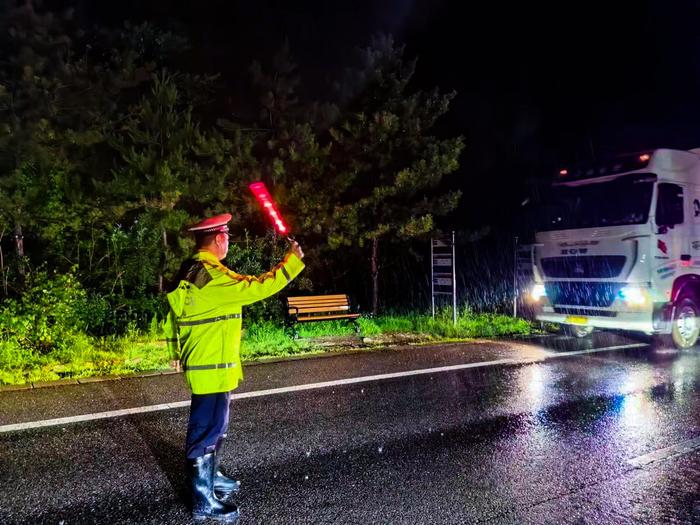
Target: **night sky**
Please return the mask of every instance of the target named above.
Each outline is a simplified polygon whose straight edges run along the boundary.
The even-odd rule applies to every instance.
[[[85,21],[117,24],[126,19],[152,21],[188,35],[193,43],[192,61],[202,70],[221,71],[232,87],[245,79],[251,60],[268,58],[288,38],[309,92],[323,92],[332,69],[348,64],[353,48],[366,45],[375,33],[389,33],[406,46],[408,57],[419,57],[415,88],[440,87],[443,91],[456,90],[458,94],[450,113],[439,126],[439,133],[465,135],[467,146],[460,171],[447,182],[463,188],[466,193],[457,219],[474,224],[512,221],[523,198],[532,191],[533,181],[573,162],[600,159],[609,155],[660,147],[700,147],[700,32],[696,29],[700,14],[700,3],[687,0],[557,2],[548,5],[532,2],[501,2],[479,3],[451,0],[257,1],[207,0],[179,2],[123,0],[119,2],[82,2],[80,12]]]

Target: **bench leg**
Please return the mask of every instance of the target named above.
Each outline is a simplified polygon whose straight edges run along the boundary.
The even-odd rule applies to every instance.
[[[355,332],[358,336],[361,336],[361,328],[359,324],[356,319],[353,319],[349,321],[353,324]]]
[[[296,327],[296,323],[287,323],[285,327],[285,331],[287,335],[293,339],[299,339],[299,335],[297,330]]]

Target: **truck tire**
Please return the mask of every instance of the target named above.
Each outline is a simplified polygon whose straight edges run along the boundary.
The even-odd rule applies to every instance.
[[[688,296],[684,296],[679,299],[675,307],[675,311],[672,326],[671,337],[674,344],[678,349],[686,349],[695,346],[700,335],[700,310],[695,299]]]
[[[592,335],[594,329],[590,326],[570,325],[563,325],[564,333],[569,336],[576,338],[583,338],[588,337]]]

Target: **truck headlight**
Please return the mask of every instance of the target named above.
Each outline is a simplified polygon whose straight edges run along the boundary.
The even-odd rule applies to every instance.
[[[534,302],[538,302],[539,300],[547,295],[546,290],[544,284],[540,283],[535,283],[530,292],[530,297]]]
[[[638,286],[624,286],[618,293],[619,297],[629,305],[643,305],[646,301],[647,295],[644,289]]]

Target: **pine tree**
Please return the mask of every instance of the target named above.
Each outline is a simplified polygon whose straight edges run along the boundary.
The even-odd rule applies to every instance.
[[[127,25],[119,30],[81,30],[69,10],[59,14],[37,8],[32,0],[27,0],[18,6],[12,1],[3,2],[0,18],[0,45],[4,51],[0,59],[0,234],[13,229],[16,237],[17,268],[21,274],[26,266],[23,236],[28,233],[38,240],[32,258],[36,261],[49,261],[54,268],[77,266],[80,270],[85,257],[87,272],[94,274],[98,242],[109,243],[110,232],[103,226],[106,218],[97,190],[107,179],[116,156],[107,142],[124,106],[131,103],[164,54],[183,45],[181,39],[145,24],[135,26]]]
[[[50,121],[58,111],[57,94],[61,88],[61,79],[66,66],[71,41],[65,32],[71,14],[60,17],[47,13],[38,13],[32,1],[27,1],[18,6],[15,2],[5,1],[0,7],[5,15],[0,18],[0,47],[3,51],[0,61],[0,207],[2,211],[3,232],[8,227],[14,231],[16,253],[19,273],[24,273],[25,252],[23,239],[26,227],[33,224],[36,204],[42,196],[42,175],[51,155],[42,144],[51,132]]]
[[[460,197],[460,191],[441,192],[439,186],[445,175],[453,172],[459,167],[459,156],[464,146],[462,137],[442,139],[430,133],[438,118],[447,112],[455,93],[441,94],[438,90],[409,92],[409,86],[415,70],[416,61],[406,61],[403,56],[404,47],[395,45],[391,37],[376,38],[370,47],[363,50],[361,67],[351,71],[344,83],[347,109],[339,125],[331,128],[332,162],[337,172],[334,179],[342,182],[326,227],[328,242],[333,247],[371,245],[370,268],[372,280],[372,310],[375,314],[379,308],[379,247],[381,241],[405,240],[427,234],[435,230],[435,217],[446,214],[455,209]]]
[[[301,80],[297,65],[291,54],[289,44],[285,42],[267,69],[257,62],[251,66],[252,81],[261,107],[255,141],[255,162],[247,171],[251,180],[263,180],[270,184],[271,190],[293,232],[301,234],[311,261],[317,258],[326,239],[321,228],[326,219],[328,211],[327,201],[333,201],[337,188],[328,182],[333,174],[329,161],[331,144],[321,142],[320,132],[325,122],[337,115],[337,108],[331,104],[304,100],[297,94],[301,86]],[[250,223],[259,222],[259,212],[255,207],[248,210]]]
[[[128,281],[143,287],[148,283],[152,274],[157,276],[159,290],[163,291],[165,275],[172,273],[189,246],[181,244],[181,232],[185,223],[194,216],[225,212],[238,197],[241,178],[237,153],[246,147],[234,143],[215,130],[203,130],[193,115],[192,101],[183,95],[182,78],[162,72],[152,78],[152,90],[124,114],[111,142],[120,155],[119,163],[112,172],[113,180],[104,186],[104,198],[109,198],[115,225],[127,235],[143,235],[142,244],[132,246],[138,253],[129,253],[131,270],[142,278],[131,277]],[[144,268],[151,268],[150,272],[144,272]]]

